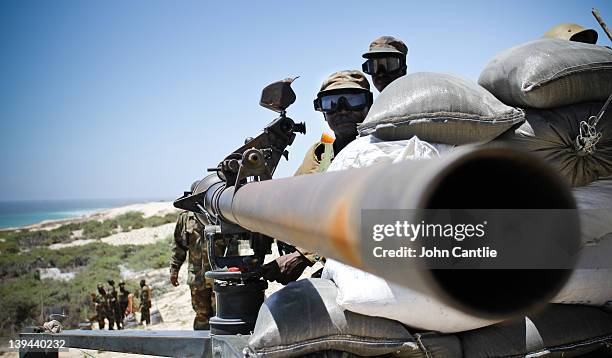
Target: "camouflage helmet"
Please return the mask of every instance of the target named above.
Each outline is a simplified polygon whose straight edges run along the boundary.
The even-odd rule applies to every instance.
[[[399,54],[405,56],[407,55],[408,49],[404,42],[392,36],[381,36],[373,41],[370,45],[368,52],[362,55],[365,58],[378,57],[382,54],[390,53],[393,54]]]
[[[115,284],[114,280],[113,279],[109,279],[108,281],[107,279],[107,283],[111,286],[114,286]]]
[[[370,92],[370,85],[367,79],[364,74],[360,71],[354,70],[345,70],[343,71],[339,71],[332,74],[325,80],[321,86],[319,93],[320,94],[324,92],[341,89],[357,89]]]
[[[120,280],[118,283],[118,286],[124,286],[125,285],[125,281],[124,280]]]
[[[547,31],[544,35],[545,38],[555,38],[579,42],[594,44],[596,43],[598,38],[598,34],[595,30],[591,29],[587,29],[579,25],[570,23],[566,23],[555,26]]]
[[[146,283],[145,279],[141,279],[140,282],[140,286],[143,287],[147,284]]]

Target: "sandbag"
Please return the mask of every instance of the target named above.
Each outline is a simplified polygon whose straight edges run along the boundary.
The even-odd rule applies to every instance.
[[[360,168],[383,163],[393,163],[409,159],[428,159],[437,157],[442,153],[451,151],[456,146],[436,143],[429,143],[421,140],[416,136],[407,140],[389,141],[383,141],[371,135],[362,137],[359,137],[347,145],[334,159],[327,171],[332,171],[353,168]]]
[[[475,318],[419,292],[396,285],[374,275],[328,258],[321,277],[333,280],[338,287],[337,303],[345,309],[365,315],[383,317],[399,321],[411,327],[442,332],[454,332],[477,328],[492,324],[498,321]],[[437,157],[442,153],[453,150],[454,146],[423,141],[416,136],[406,140],[384,142],[371,135],[356,139],[344,148],[336,157],[329,167],[328,171],[365,167],[376,164],[412,160],[425,160]],[[362,286],[367,282],[367,290]]]
[[[533,357],[541,356],[572,357],[594,351],[599,349],[603,356],[608,356],[612,351],[606,349],[612,342],[612,314],[592,307],[551,304],[544,310],[527,317],[471,331],[463,332],[457,335],[461,342],[464,356],[476,358],[485,357],[523,357],[529,355]]]
[[[394,284],[374,275],[334,260],[327,259],[321,278],[327,278],[334,281],[338,287],[338,295],[335,301],[345,309],[368,316],[383,317],[399,321],[415,329],[426,330],[449,333],[479,328],[499,322],[501,320],[491,320],[478,318],[462,312],[420,292]],[[363,287],[367,282],[367,290]]]
[[[573,186],[581,186],[586,185],[602,177],[612,175],[612,106],[608,108],[596,127],[601,136],[592,153],[579,149],[576,145],[576,139],[580,132],[580,122],[588,120],[590,116],[596,116],[603,106],[603,102],[591,102],[546,110],[527,110],[525,115],[526,121],[517,128],[513,128],[499,137],[494,142],[508,144],[519,150],[525,150],[539,156],[547,162],[554,166],[562,176]]]
[[[572,192],[579,210],[581,229],[582,254],[578,261],[578,265],[563,288],[552,301],[557,303],[576,304],[599,306],[612,303],[612,258],[612,178],[605,178],[583,187],[573,188]]]
[[[479,142],[488,142],[514,125],[524,120],[524,114],[522,110],[505,105],[479,85],[465,79],[448,74],[428,73],[414,73],[400,78],[391,83],[376,99],[363,123],[357,127],[361,136],[372,134],[380,139],[389,141],[409,139],[414,136],[429,142],[457,145]]]
[[[479,78],[478,83],[507,105],[544,109],[591,101],[604,101],[612,92],[612,50],[601,46],[557,39],[539,39],[505,50],[488,63]]]
[[[303,279],[289,284],[266,299],[259,312],[254,330],[244,356],[253,357],[294,357],[321,351],[341,351],[364,356],[420,352],[411,334],[398,322],[375,317],[369,317],[344,310],[334,302],[338,291],[332,281],[321,279]]]

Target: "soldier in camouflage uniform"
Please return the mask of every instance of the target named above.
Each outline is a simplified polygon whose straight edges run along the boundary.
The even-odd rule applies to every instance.
[[[332,147],[331,159],[358,136],[357,125],[363,122],[372,103],[373,98],[368,81],[362,72],[349,70],[336,72],[329,76],[323,83],[315,101],[315,110],[322,112],[327,123],[334,132],[335,136]],[[297,280],[307,266],[312,266],[318,258],[314,253],[298,248],[295,252],[282,256],[263,266],[266,271],[264,278],[284,284]],[[301,175],[325,171],[328,168],[322,168],[324,148],[330,141],[323,139],[316,143],[308,150],[302,164],[294,175]]]
[[[90,318],[90,322],[94,323],[94,321],[98,322],[98,325],[99,329],[104,329],[105,324],[104,320],[104,316],[105,312],[103,304],[98,298],[96,294],[96,293],[91,292],[93,293],[90,293],[90,297],[93,304],[94,310],[96,314]]]
[[[110,308],[108,298],[108,294],[104,288],[102,284],[98,284],[97,288],[99,296],[98,297],[98,303],[101,311],[101,315],[98,315],[98,322],[101,323],[101,330],[104,326],[104,319],[107,318],[109,325],[109,330],[113,330],[114,322],[114,314]]]
[[[150,309],[152,305],[152,296],[150,287],[146,283],[146,282],[143,278],[140,282],[141,291],[140,292],[140,303],[141,317],[140,321],[141,325],[144,321],[147,325],[147,326],[151,324],[150,315]]]
[[[215,298],[212,288],[213,280],[205,278],[205,272],[211,270],[208,254],[208,244],[203,234],[204,227],[196,217],[194,213],[185,211],[180,213],[175,227],[173,253],[170,265],[170,281],[174,286],[178,286],[178,275],[180,268],[188,256],[188,282],[191,292],[192,306],[196,314],[193,325],[194,330],[202,330],[209,329],[209,320],[214,314]],[[225,246],[222,242],[216,241],[216,255],[222,255],[225,250]],[[195,188],[198,182],[195,182],[192,186],[192,193]]]
[[[364,72],[371,75],[374,85],[380,92],[391,83],[402,76],[406,75],[407,71],[406,58],[408,50],[404,42],[392,36],[382,36],[372,41],[367,52],[361,56],[367,60],[361,65]]]
[[[122,324],[123,319],[120,308],[117,291],[116,292],[114,280],[108,280],[109,288],[108,293],[108,297],[109,307],[117,328],[119,330],[123,329]]]
[[[130,293],[125,287],[125,283],[122,279],[122,281],[120,281],[118,285],[119,285],[120,294],[118,300],[121,314],[122,323],[127,314],[128,305]]]

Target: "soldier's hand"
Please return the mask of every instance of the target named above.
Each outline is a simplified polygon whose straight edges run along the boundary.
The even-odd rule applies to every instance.
[[[179,285],[178,276],[178,272],[172,272],[170,276],[170,281],[172,285],[176,287],[177,286]]]
[[[310,262],[299,252],[297,251],[290,254],[281,256],[277,258],[273,261],[263,266],[264,272],[265,272],[263,276],[266,280],[272,281],[276,281],[284,285],[289,283],[298,279]]]

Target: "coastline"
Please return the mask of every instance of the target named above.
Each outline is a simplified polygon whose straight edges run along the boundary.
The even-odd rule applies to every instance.
[[[174,208],[171,201],[149,201],[145,202],[137,203],[102,209],[94,209],[90,212],[86,214],[69,218],[44,220],[36,223],[20,226],[0,228],[0,232],[24,230],[51,230],[64,225],[75,223],[81,223],[92,220],[96,220],[101,221],[114,218],[131,211],[142,212],[144,217],[159,216],[179,211],[178,209]]]

